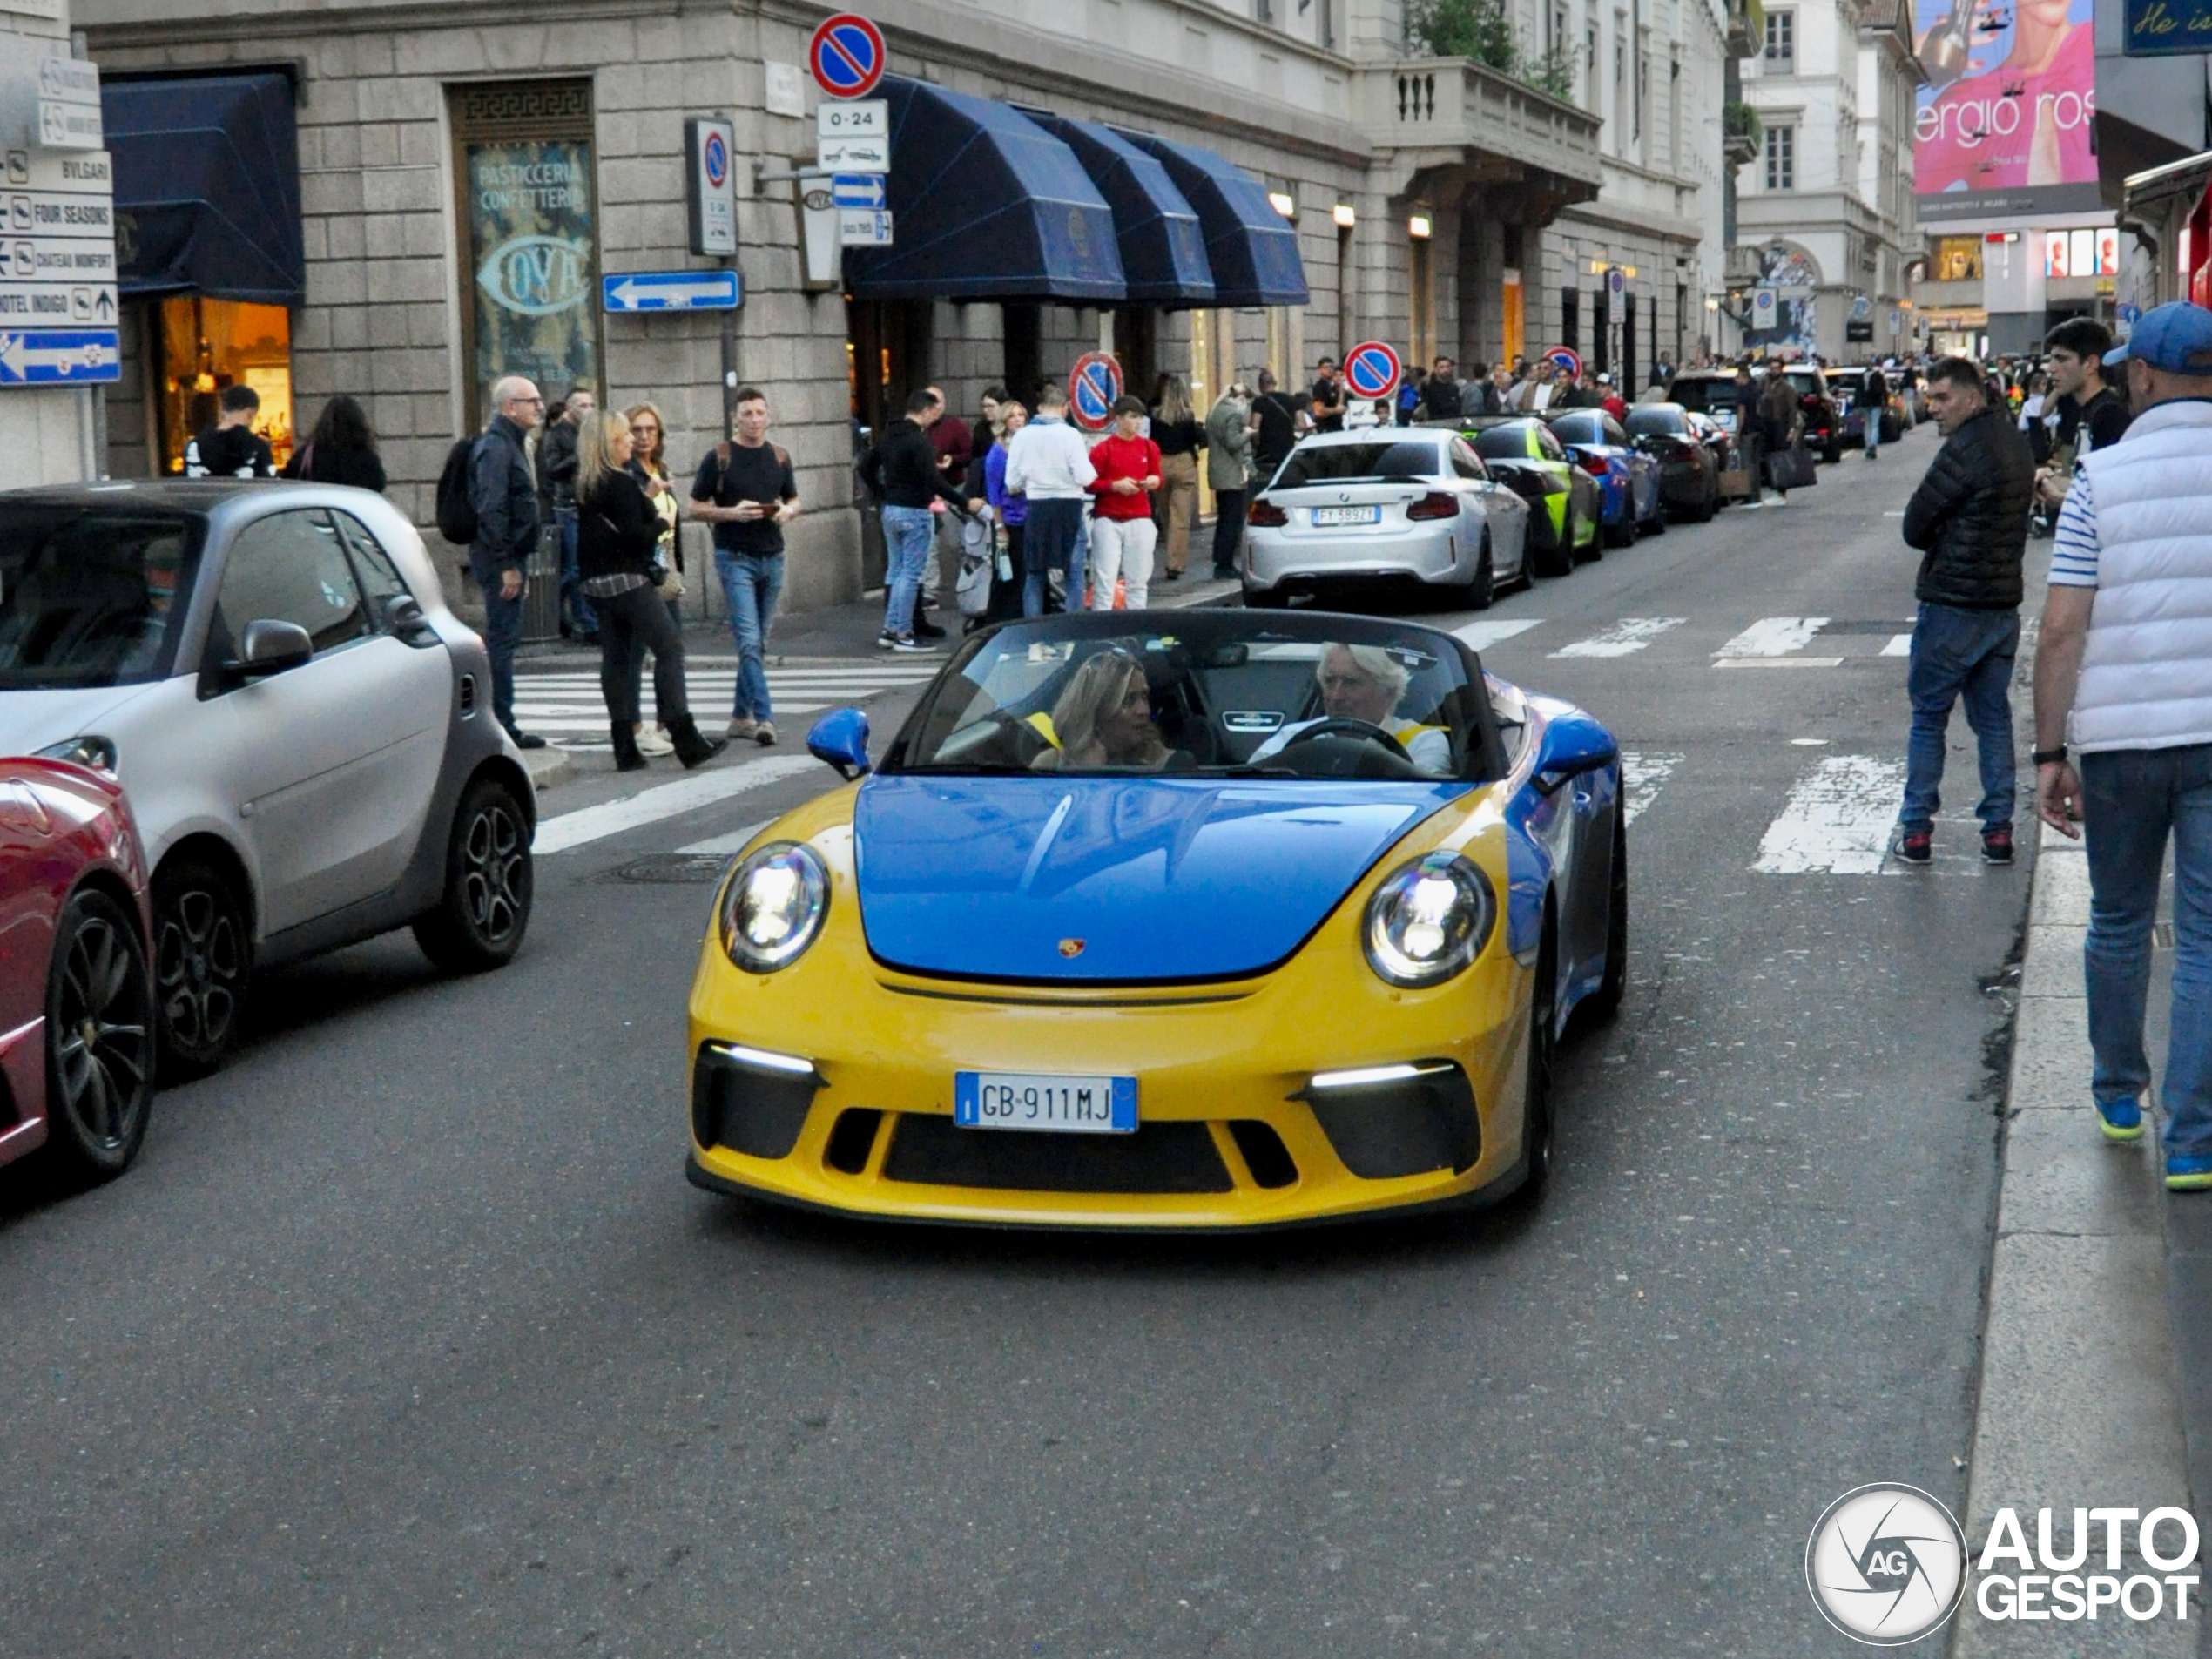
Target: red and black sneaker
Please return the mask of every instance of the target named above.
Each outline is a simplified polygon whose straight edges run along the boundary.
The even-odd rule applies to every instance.
[[[1895,855],[1901,862],[1915,865],[1928,865],[1932,860],[1932,839],[1931,831],[1917,830],[1904,833],[1900,835],[1895,849]]]
[[[2010,866],[2014,860],[2014,846],[2013,835],[2009,827],[1985,831],[1982,836],[1982,859],[1985,863],[1999,866]]]

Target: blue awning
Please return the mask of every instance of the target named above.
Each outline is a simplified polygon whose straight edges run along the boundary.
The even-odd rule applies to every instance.
[[[1206,306],[1215,302],[1216,287],[1205,253],[1204,232],[1197,214],[1158,160],[1103,125],[1039,113],[1029,118],[1067,145],[1111,206],[1130,302],[1171,307]]]
[[[1262,184],[1211,151],[1118,128],[1121,135],[1158,159],[1198,215],[1204,233],[1206,255],[1217,289],[1215,303],[1222,307],[1303,306],[1310,301],[1294,227],[1274,209]]]
[[[1120,302],[1127,293],[1112,212],[1068,145],[1005,105],[899,77],[885,76],[878,91],[890,104],[891,163],[887,191],[895,241],[888,248],[848,248],[844,258],[848,289],[858,299],[1031,299],[1094,303]]]
[[[284,74],[261,73],[102,80],[103,118],[114,175],[119,286],[122,295],[150,298],[184,293],[288,307],[305,302],[306,282],[293,87]]]

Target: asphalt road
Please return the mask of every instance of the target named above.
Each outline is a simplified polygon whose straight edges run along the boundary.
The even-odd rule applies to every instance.
[[[1639,755],[1631,984],[1623,1015],[1563,1055],[1559,1169],[1543,1206],[1459,1223],[1214,1242],[867,1230],[738,1207],[685,1184],[684,1005],[711,889],[612,873],[754,821],[830,784],[812,772],[542,861],[530,942],[505,973],[442,981],[401,934],[268,981],[253,1041],[219,1076],[165,1095],[139,1166],[110,1188],[57,1201],[21,1174],[0,1184],[0,1655],[907,1655],[1826,1654],[1858,1651],[1817,1618],[1802,1581],[1805,1534],[1832,1498],[1878,1479],[1961,1499],[1993,1203],[2003,1001],[1983,988],[2016,946],[2028,877],[1973,861],[1971,826],[1946,817],[1928,871],[1761,873],[1771,826],[1825,761],[1880,769],[1905,752],[1904,660],[1876,654],[1912,613],[1894,513],[1937,442],[1924,429],[1869,464],[1852,454],[1791,506],[1675,530],[1496,606],[1481,623],[1541,620],[1484,653],[1507,677],[1585,702]],[[1763,618],[1830,617],[1797,656],[1838,665],[1716,669],[1716,652]],[[1641,650],[1554,658],[1563,645],[1642,632]],[[556,791],[552,813],[616,792],[610,778]]]

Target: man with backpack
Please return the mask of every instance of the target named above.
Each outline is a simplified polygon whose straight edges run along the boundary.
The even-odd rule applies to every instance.
[[[454,446],[440,478],[436,498],[438,527],[448,540],[469,546],[470,572],[482,591],[485,610],[484,637],[490,664],[494,715],[522,749],[543,748],[545,738],[519,731],[514,718],[514,659],[521,637],[528,562],[538,541],[540,523],[537,489],[527,451],[527,435],[543,418],[543,401],[535,384],[523,376],[505,376],[494,384],[489,396],[496,413],[482,435]]]
[[[260,398],[254,388],[241,382],[223,387],[218,400],[218,420],[188,442],[185,457],[185,476],[195,478],[213,477],[267,478],[275,475],[270,444],[253,430],[253,422],[259,412]]]
[[[785,544],[782,526],[800,511],[791,456],[781,446],[768,442],[769,412],[764,392],[746,386],[735,397],[736,440],[720,442],[703,459],[691,488],[691,510],[695,520],[712,525],[717,575],[725,593],[739,665],[727,738],[770,746],[777,741],[765,664],[765,649],[783,586]]]

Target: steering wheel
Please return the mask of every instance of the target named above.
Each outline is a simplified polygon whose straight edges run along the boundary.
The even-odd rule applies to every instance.
[[[1299,745],[1327,736],[1351,736],[1378,744],[1399,759],[1411,764],[1410,753],[1395,737],[1378,725],[1349,718],[1330,717],[1318,720],[1288,739],[1278,752],[1285,752]]]

